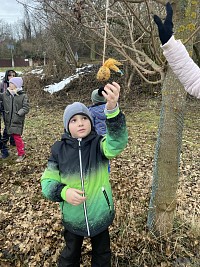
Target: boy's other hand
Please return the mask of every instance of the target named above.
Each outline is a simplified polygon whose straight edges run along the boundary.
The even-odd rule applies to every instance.
[[[82,196],[82,195],[84,192],[80,190],[72,188],[68,188],[70,189],[67,189],[66,194],[66,201],[70,204],[76,206],[83,203],[86,199],[87,198]]]
[[[107,100],[106,107],[107,110],[113,110],[116,106],[119,98],[120,86],[118,83],[114,82],[111,83],[113,84],[108,84],[104,87],[104,91],[102,91],[102,94],[105,98]]]
[[[167,14],[164,23],[161,20],[157,15],[154,15],[154,20],[157,25],[159,33],[159,37],[161,41],[162,45],[163,45],[168,42],[168,41],[171,37],[173,33],[173,23],[172,19],[173,15],[173,10],[171,4],[168,2],[166,5],[166,12]]]

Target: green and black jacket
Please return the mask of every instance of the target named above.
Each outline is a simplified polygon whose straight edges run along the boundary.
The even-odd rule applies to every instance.
[[[104,137],[99,135],[93,130],[87,137],[80,140],[73,138],[67,133],[63,135],[61,141],[57,141],[52,147],[51,151],[51,155],[48,161],[48,165],[43,174],[41,179],[42,191],[45,197],[55,202],[60,202],[60,206],[62,214],[63,224],[67,230],[78,235],[85,236],[94,236],[105,230],[112,222],[114,218],[114,209],[108,168],[109,160],[118,155],[124,149],[127,144],[128,138],[124,115],[118,109],[113,114],[107,114],[106,126],[107,124],[107,133]],[[75,188],[84,191],[87,199],[84,203],[77,206],[74,206],[66,202],[66,190],[69,188]]]

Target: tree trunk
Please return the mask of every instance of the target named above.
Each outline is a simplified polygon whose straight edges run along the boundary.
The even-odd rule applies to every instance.
[[[179,81],[175,76],[170,68],[168,68],[162,91],[162,105],[161,109],[159,130],[157,140],[155,152],[153,177],[152,194],[150,204],[148,223],[149,227],[160,234],[165,235],[172,231],[174,212],[176,205],[176,193],[178,182],[178,177],[180,156],[182,139],[182,134],[184,118],[184,114],[186,93]]]
[[[182,139],[182,135],[184,119],[184,113],[186,98],[186,93],[183,87],[175,76],[170,68],[168,68],[162,90],[162,103],[159,128],[155,152],[154,161],[152,192],[149,208],[148,219],[147,223],[150,230],[163,236],[171,233],[173,225],[174,212],[176,207],[176,193],[178,185],[179,167]],[[176,16],[174,20],[177,29],[175,29],[177,33],[176,38],[184,40],[188,38],[191,33],[192,26],[197,19],[194,15],[194,13],[198,13],[198,3],[193,1],[192,5],[190,0],[184,0],[178,2],[174,9]],[[191,55],[193,41],[187,43],[186,47]]]
[[[90,58],[93,62],[96,58],[95,47],[95,43],[93,42],[91,43],[90,54]]]

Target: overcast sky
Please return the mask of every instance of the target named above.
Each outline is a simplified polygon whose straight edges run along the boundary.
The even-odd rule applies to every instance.
[[[23,10],[23,6],[19,4],[18,4],[16,0],[0,0],[0,19],[6,22],[7,23],[11,23],[17,22],[17,20],[22,18],[24,15]]]

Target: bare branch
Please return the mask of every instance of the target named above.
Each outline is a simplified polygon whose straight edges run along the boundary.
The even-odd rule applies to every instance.
[[[129,0],[126,2],[138,4],[140,3],[144,3],[146,1],[144,0]],[[167,5],[165,4],[170,1],[167,0],[154,0],[154,2],[164,5]],[[122,1],[120,0],[118,0],[120,1]],[[122,0],[123,1],[125,0]]]
[[[192,38],[200,29],[200,25],[191,35],[185,42],[184,40],[184,44],[185,44],[192,39]]]

